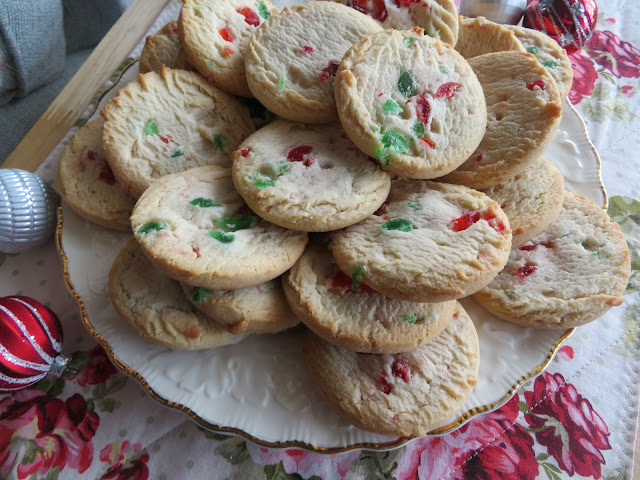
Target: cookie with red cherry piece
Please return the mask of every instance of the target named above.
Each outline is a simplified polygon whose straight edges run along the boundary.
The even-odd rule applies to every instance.
[[[611,222],[606,212],[586,198],[566,191],[563,206],[557,222],[544,233],[512,250],[504,270],[487,286],[474,294],[474,298],[491,313],[505,320],[527,327],[550,329],[563,329],[579,326],[597,319],[612,307],[623,303],[623,296],[630,274],[630,257],[627,244],[618,224]]]
[[[266,0],[183,0],[178,23],[179,36],[190,63],[206,78],[217,87],[229,93],[244,97],[253,97],[246,79],[245,68],[245,55],[250,38],[265,21],[279,10]]]
[[[458,414],[473,391],[476,384],[479,365],[479,346],[477,334],[472,321],[458,302],[452,319],[444,330],[429,342],[406,353],[380,355],[354,352],[332,344],[310,333],[303,351],[316,386],[327,400],[341,415],[360,428],[378,433],[405,436],[422,436],[436,428],[447,424]]]
[[[532,54],[524,52],[499,52],[474,57],[468,61],[481,83],[486,100],[488,121],[486,132],[478,147],[462,165],[441,180],[461,184],[477,189],[485,189],[506,181],[528,168],[538,161],[552,141],[559,127],[562,115],[561,97],[554,79]]]
[[[415,26],[424,29],[424,34],[438,39],[452,46],[456,44],[458,33],[458,16],[455,4],[452,0],[334,0],[370,16],[379,22],[385,29],[408,30]]]
[[[172,69],[195,70],[188,61],[178,35],[177,21],[171,21],[154,34],[146,37],[144,46],[140,55],[139,64],[139,69],[140,73],[146,73],[151,71],[160,72],[163,64]]]
[[[464,58],[469,59],[481,55],[489,53],[505,51],[525,51],[525,47],[521,43],[513,32],[504,25],[492,22],[483,17],[469,18],[461,16],[459,20],[459,29],[457,42],[455,48]]]
[[[339,124],[317,125],[307,125],[279,119],[260,129],[245,140],[233,154],[233,174],[234,184],[251,209],[266,220],[286,228],[311,232],[336,230],[356,223],[373,213],[384,201],[388,194],[391,182],[389,174],[359,150],[349,139]]]
[[[213,166],[206,166],[163,177],[155,181],[137,202],[131,217],[132,229],[143,250],[153,264],[167,275],[181,282],[214,290],[227,290],[254,286],[276,278],[291,267],[302,254],[307,242],[307,234],[285,229],[272,224],[255,215],[245,204],[233,186],[230,169]]]
[[[534,165],[508,181],[490,188],[484,191],[489,197],[498,202],[508,218],[512,231],[512,245],[517,246],[528,241],[544,232],[556,222],[561,210],[564,197],[564,182],[561,172],[547,159],[543,158]]]
[[[132,197],[138,198],[154,180],[164,175],[178,172],[205,165],[231,166],[231,153],[254,129],[251,119],[245,106],[236,99],[211,85],[197,73],[163,67],[160,73],[150,72],[143,75],[120,90],[100,112],[104,118],[103,141],[106,156],[117,180]]]
[[[365,36],[383,30],[378,23],[366,15],[338,3],[315,1],[284,8],[280,13],[274,14],[252,37],[247,48],[246,61],[247,81],[252,92],[260,102],[277,115],[290,120],[306,123],[328,123],[338,121],[334,96],[334,78],[342,57],[349,48]]]
[[[243,332],[260,334],[275,333],[291,328],[300,322],[289,306],[283,291],[281,278],[277,278],[259,285],[233,290],[214,290],[182,284],[185,295],[195,308],[223,326],[231,333]]]
[[[441,332],[451,320],[455,307],[456,301],[441,302],[432,304],[410,302],[390,298],[378,293],[355,276],[351,278],[339,269],[326,246],[310,245],[300,259],[283,278],[284,292],[294,312],[309,329],[325,340],[350,350],[365,353],[398,353],[412,350],[429,341]]]
[[[351,48],[344,57],[337,72],[335,94],[341,123],[351,140],[366,154],[378,160],[384,169],[398,175],[413,178],[428,179],[442,176],[458,167],[476,148],[484,136],[487,120],[484,96],[476,75],[465,60],[450,46],[423,34],[421,28],[407,31],[387,30],[368,37]]]
[[[102,144],[103,119],[99,118],[89,122],[80,128],[68,142],[61,156],[56,177],[56,189],[68,205],[83,218],[108,228],[127,231],[131,229],[129,218],[133,209],[135,202],[122,188],[117,182],[105,156]]]
[[[333,232],[329,246],[340,269],[351,276],[355,285],[363,282],[384,295],[413,302],[438,302],[465,297],[487,285],[502,269],[508,259],[512,236],[507,217],[497,203],[482,193],[462,186],[418,180],[400,179],[393,182],[388,200],[376,213],[359,223],[339,231]]]
[[[170,348],[192,350],[211,348],[236,343],[244,338],[246,334],[231,334],[215,321],[199,312],[188,302],[178,282],[163,275],[155,269],[145,256],[135,239],[131,238],[122,248],[114,261],[109,274],[109,291],[112,303],[117,313],[142,337]]]

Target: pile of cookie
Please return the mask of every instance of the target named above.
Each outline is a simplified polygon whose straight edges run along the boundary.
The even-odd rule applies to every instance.
[[[81,215],[106,227],[134,231],[110,269],[109,288],[114,308],[141,336],[173,348],[200,349],[238,342],[248,334],[275,333],[303,322],[310,332],[304,350],[312,376],[327,400],[354,424],[373,432],[420,436],[452,419],[474,390],[479,364],[478,338],[471,319],[456,300],[472,295],[493,315],[527,327],[564,329],[590,322],[621,301],[630,270],[628,249],[619,228],[596,204],[564,190],[562,174],[542,155],[557,131],[573,74],[565,51],[538,31],[458,17],[452,0],[308,2],[279,10],[266,0],[184,0],[179,19],[147,39],[140,61],[141,76],[118,92],[101,111],[102,118],[84,125],[69,142],[60,162],[56,186],[69,205]],[[249,111],[263,106],[276,115],[256,131]]]

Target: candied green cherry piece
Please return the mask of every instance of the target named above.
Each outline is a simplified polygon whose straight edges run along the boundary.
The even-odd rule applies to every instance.
[[[144,128],[145,134],[149,135],[158,134],[159,134],[159,129],[158,124],[156,120],[150,120],[145,126]]]
[[[217,148],[221,149],[225,148],[228,144],[229,143],[227,138],[223,135],[219,134],[214,134],[212,139],[213,143]]]
[[[226,217],[215,222],[216,225],[226,232],[235,232],[241,230],[248,229],[253,227],[258,224],[258,220],[255,216],[238,214]]]
[[[203,208],[216,207],[220,207],[224,205],[210,198],[200,197],[198,197],[189,202],[189,204]]]
[[[410,97],[415,92],[416,88],[414,80],[412,76],[409,72],[405,71],[401,73],[401,74],[398,80],[397,87],[401,94],[406,97]]]
[[[208,297],[212,294],[212,290],[206,288],[198,287],[193,290],[191,297],[192,301],[200,303],[202,302]]]
[[[264,19],[268,20],[270,17],[270,13],[265,3],[261,1],[262,2],[258,2],[258,11],[260,16]]]
[[[403,111],[402,107],[396,102],[392,99],[388,99],[383,105],[383,113],[387,115],[398,115],[402,113]]]
[[[401,153],[405,153],[409,151],[409,143],[404,135],[394,130],[390,130],[384,134],[381,140],[382,145],[387,149],[393,148],[396,152]]]
[[[423,122],[416,122],[412,127],[412,131],[416,137],[422,137],[425,133],[425,126]]]
[[[366,271],[366,267],[362,265],[357,265],[353,270],[351,275],[352,283],[352,289],[357,292],[360,292],[359,285],[363,282]]]
[[[526,49],[526,50],[529,54],[530,53],[534,55],[537,55],[539,52],[539,48],[536,46],[531,46]]]
[[[416,323],[417,319],[417,316],[415,315],[406,315],[402,317],[402,321],[406,322],[407,323],[412,324]]]
[[[409,220],[402,218],[395,218],[389,220],[383,224],[382,223],[382,228],[386,230],[398,230],[404,232],[408,232],[414,229],[416,227]]]
[[[235,237],[233,234],[229,233],[225,233],[221,231],[217,230],[210,230],[209,232],[209,236],[214,239],[217,240],[222,243],[230,243],[234,241]]]
[[[161,221],[156,221],[154,222],[146,223],[139,228],[136,233],[141,234],[145,234],[149,233],[153,231],[159,231],[167,228],[169,226],[165,222]]]

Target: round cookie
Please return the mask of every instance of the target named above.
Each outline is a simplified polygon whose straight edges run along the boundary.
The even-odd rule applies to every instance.
[[[163,177],[155,181],[136,203],[131,219],[132,229],[144,252],[156,267],[172,278],[191,285],[217,290],[237,289],[261,284],[277,277],[292,266],[302,253],[307,242],[306,233],[287,230],[272,224],[256,216],[246,206],[233,186],[230,170],[214,166],[207,166]]]
[[[561,98],[566,98],[571,88],[573,79],[573,69],[566,51],[554,40],[547,35],[539,31],[532,29],[514,25],[505,25],[505,27],[512,31],[525,49],[529,53],[533,54],[542,66],[544,66],[556,82]]]
[[[425,34],[438,39],[452,46],[456,44],[458,33],[458,16],[455,4],[452,0],[334,0],[370,16],[381,23],[385,29],[408,30],[415,26],[423,29]]]
[[[247,84],[245,72],[245,55],[249,40],[258,27],[279,10],[267,0],[261,0],[248,2],[244,0],[183,0],[178,22],[179,35],[190,63],[213,84],[224,91],[244,97],[253,97]]]
[[[274,333],[290,328],[298,324],[299,320],[292,311],[284,295],[280,277],[259,285],[235,290],[214,290],[182,284],[185,294],[191,303],[200,311],[209,317],[214,319],[232,333],[240,332],[261,334]]]
[[[316,1],[284,8],[280,13],[272,15],[265,25],[256,31],[248,45],[245,64],[248,84],[255,97],[270,110],[277,115],[290,120],[306,123],[325,123],[334,122],[338,119],[334,97],[334,76],[344,54],[353,44],[367,35],[383,30],[378,23],[366,15],[340,4],[322,1]]]
[[[465,297],[488,284],[506,263],[511,245],[511,232],[506,216],[497,203],[482,193],[462,186],[416,180],[401,179],[394,181],[388,200],[378,212],[357,224],[332,234],[329,246],[339,267],[351,276],[356,286],[363,282],[382,294],[398,299],[419,302],[436,302]]]
[[[452,47],[422,34],[422,30],[415,29],[408,31],[388,30],[366,38],[347,52],[337,72],[335,93],[340,119],[351,140],[366,154],[377,159],[386,170],[401,176],[425,179],[439,177],[453,170],[468,158],[482,140],[487,122],[485,101],[480,83],[467,63]]]
[[[503,25],[492,22],[483,17],[469,18],[460,16],[459,19],[459,29],[457,42],[455,48],[464,58],[469,59],[481,55],[495,52],[510,51],[520,51],[524,53],[525,49],[514,33]]]
[[[160,73],[163,64],[171,69],[194,70],[188,61],[178,35],[177,21],[171,21],[153,35],[147,36],[139,60],[139,69],[140,73],[145,73],[153,71]]]
[[[142,337],[170,348],[193,350],[211,348],[236,343],[244,338],[245,334],[231,334],[211,319],[195,310],[185,297],[179,283],[159,273],[146,258],[135,239],[131,238],[123,247],[113,263],[109,276],[109,290],[112,303],[118,314]]]
[[[512,233],[512,245],[517,246],[528,241],[541,234],[554,224],[560,214],[564,196],[564,182],[561,172],[548,160],[543,158],[538,162],[510,180],[484,191],[489,197],[498,202],[508,218]]]
[[[563,207],[557,222],[543,234],[512,250],[507,264],[502,272],[487,286],[474,294],[474,298],[491,313],[508,321],[527,327],[551,329],[564,329],[585,324],[603,315],[609,308],[623,303],[623,295],[630,273],[630,257],[627,245],[618,224],[611,222],[606,212],[585,197],[566,192]]]
[[[56,188],[60,195],[75,212],[86,219],[103,226],[119,230],[130,231],[130,223],[129,219],[135,202],[122,188],[117,182],[107,161],[102,144],[103,119],[99,118],[88,123],[81,127],[68,142],[61,156],[56,177]]]
[[[346,135],[340,125],[306,125],[279,119],[262,128],[245,140],[233,154],[233,174],[234,184],[250,208],[266,220],[286,228],[311,232],[336,230],[356,223],[373,213],[386,199],[391,183],[390,176],[355,147]]]
[[[103,138],[105,153],[117,180],[134,198],[138,198],[152,181],[164,175],[200,166],[212,164],[231,167],[231,153],[254,129],[246,108],[231,96],[217,89],[196,73],[162,67],[160,74],[152,72],[142,75],[119,91],[102,110],[101,114],[105,119]]]
[[[502,183],[520,173],[538,161],[552,141],[558,129],[562,114],[561,98],[555,82],[545,68],[530,53],[514,52],[498,52],[475,57],[469,60],[482,85],[486,99],[488,120],[486,133],[479,146],[458,169],[444,177],[443,181],[462,184],[477,189],[484,189]]]
[[[428,343],[409,352],[392,355],[378,355],[357,353],[329,343],[310,333],[303,351],[316,386],[334,408],[356,426],[376,433],[406,436],[422,436],[452,420],[460,411],[476,385],[479,365],[479,347],[477,334],[472,321],[462,307],[456,303],[456,310],[452,319],[444,330]]]
[[[390,354],[410,351],[429,341],[443,330],[451,319],[456,305],[455,301],[441,302],[433,304],[409,302],[390,298],[376,292],[364,283],[354,286],[352,279],[339,269],[326,247],[313,245],[309,247],[287,275],[283,276],[284,292],[294,312],[309,329],[325,340],[350,350],[363,353]]]

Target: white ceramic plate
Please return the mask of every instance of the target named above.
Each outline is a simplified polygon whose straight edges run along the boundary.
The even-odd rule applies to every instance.
[[[101,342],[116,365],[142,383],[148,393],[163,404],[185,412],[201,425],[216,431],[240,435],[262,445],[273,447],[296,447],[325,452],[344,451],[357,448],[389,449],[406,443],[409,439],[378,435],[358,429],[339,417],[322,398],[313,385],[301,353],[305,330],[301,328],[278,335],[251,336],[237,345],[197,352],[174,351],[139,338],[129,326],[119,318],[110,303],[107,284],[108,273],[113,260],[129,235],[105,229],[85,221],[65,205],[59,210],[58,243],[65,270],[65,279],[70,290],[79,303],[85,327]],[[461,301],[473,319],[479,334],[481,357],[478,386],[462,410],[450,423],[430,433],[434,435],[450,432],[475,416],[497,408],[506,402],[523,382],[544,370],[563,341],[572,333],[573,329],[563,332],[526,329],[500,320],[490,315],[470,298]],[[567,189],[584,195],[601,205],[606,205],[606,194],[600,178],[600,162],[580,117],[572,106],[565,104],[563,120],[556,138],[546,154],[565,175]],[[137,76],[137,65],[133,64],[101,101],[95,112],[123,85]]]

